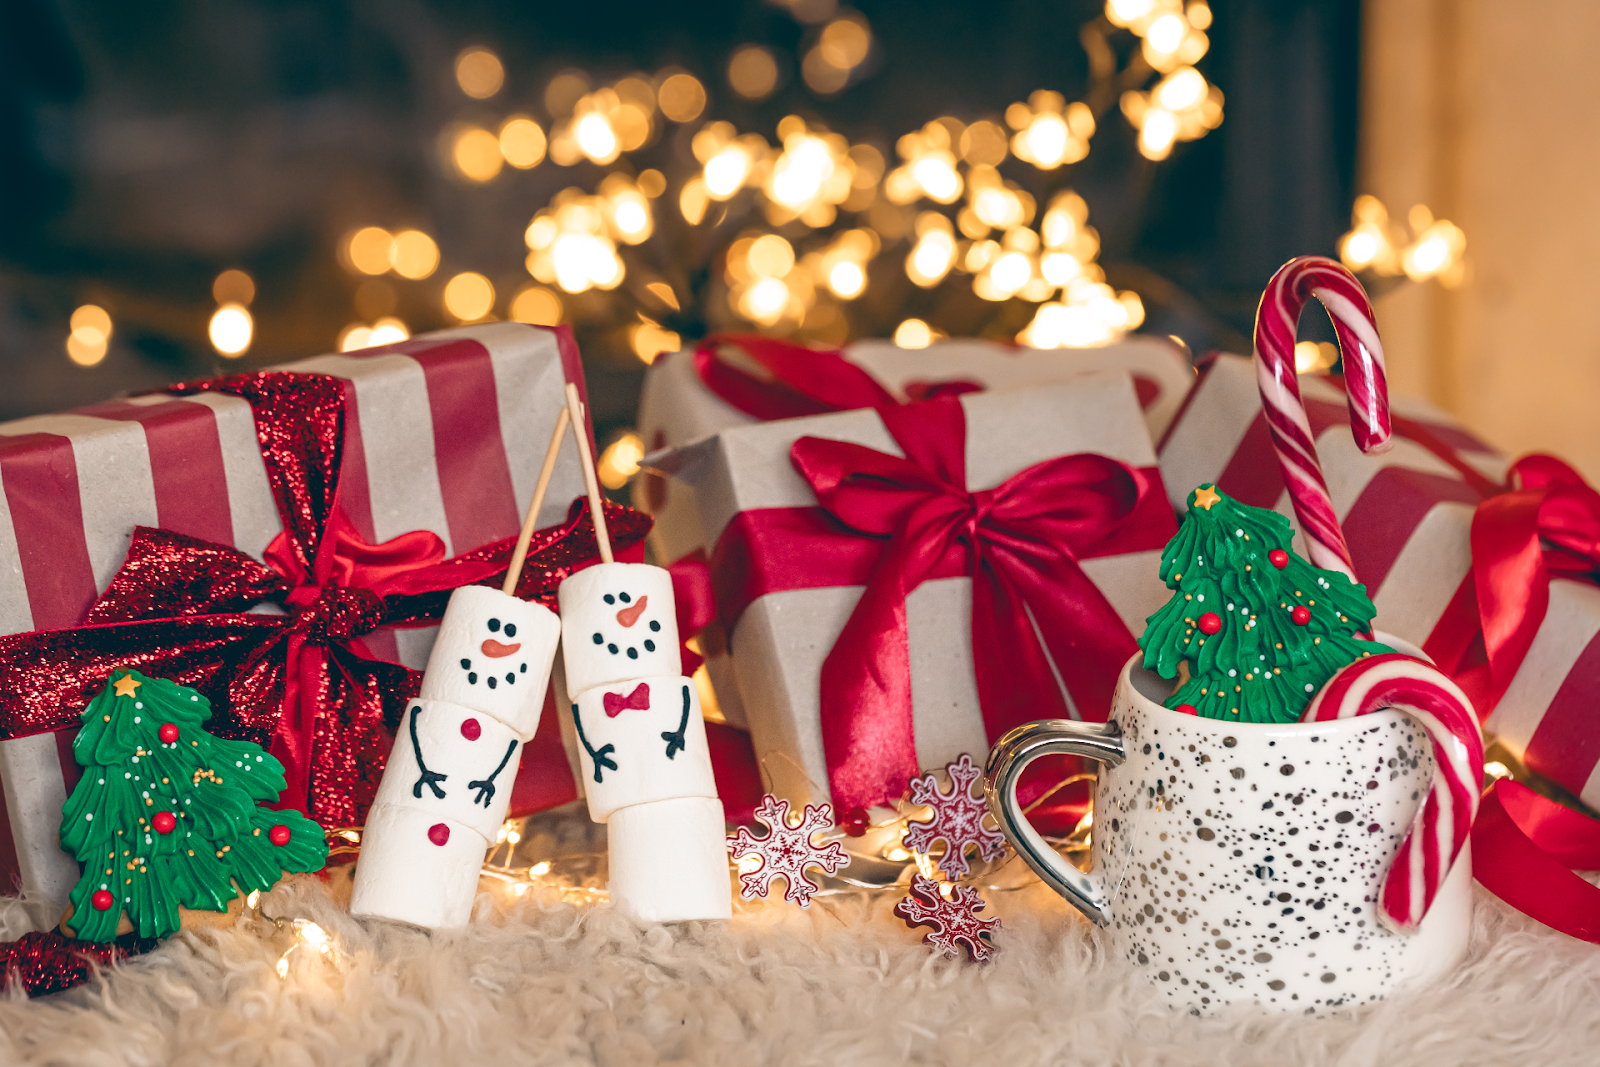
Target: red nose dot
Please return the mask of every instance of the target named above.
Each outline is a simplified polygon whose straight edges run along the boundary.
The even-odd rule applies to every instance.
[[[180,732],[178,727],[172,723],[165,723],[160,727],[159,732],[160,740],[164,743],[170,744],[174,742],[178,739]]]
[[[481,735],[482,729],[480,723],[474,718],[469,717],[461,722],[460,731],[463,737],[470,741],[476,741]]]
[[[1185,703],[1180,705],[1174,710],[1181,714],[1198,716],[1198,712],[1193,705]]]
[[[434,844],[441,847],[448,843],[450,835],[450,827],[442,822],[431,826],[427,832],[429,840]]]
[[[291,837],[291,831],[286,825],[278,824],[270,828],[269,833],[269,839],[273,845],[280,847],[288,843]]]
[[[157,832],[164,835],[172,832],[176,826],[176,816],[170,812],[163,811],[155,813],[152,819],[152,825]]]
[[[110,909],[114,902],[114,899],[111,893],[105,890],[99,890],[94,893],[91,898],[91,904],[94,909],[98,911],[105,911]]]
[[[1292,620],[1297,625],[1303,626],[1308,624],[1311,618],[1311,613],[1308,607],[1301,605],[1294,607],[1291,613]]]
[[[1281,549],[1275,549],[1270,552],[1268,557],[1271,564],[1276,568],[1281,570],[1287,567],[1288,559],[1288,555],[1286,551]]]
[[[1198,628],[1207,635],[1213,635],[1219,632],[1222,625],[1220,617],[1214,613],[1208,612],[1201,615],[1198,621]]]

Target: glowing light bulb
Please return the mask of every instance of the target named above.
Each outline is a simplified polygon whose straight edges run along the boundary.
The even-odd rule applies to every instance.
[[[1008,252],[996,259],[989,269],[991,282],[997,291],[1008,295],[1022,289],[1032,275],[1032,265],[1028,256],[1021,252]]]
[[[229,303],[218,308],[211,317],[208,333],[213,347],[222,355],[229,358],[236,358],[244,354],[250,346],[253,333],[253,321],[248,311],[241,305]]]
[[[619,154],[620,148],[616,134],[606,116],[597,112],[590,112],[579,119],[574,128],[574,137],[581,152],[594,162],[602,164],[613,162]]]
[[[955,168],[953,158],[948,153],[936,152],[919,157],[911,166],[911,175],[927,197],[941,203],[953,203],[962,193],[962,180]]]
[[[742,186],[750,171],[752,163],[749,151],[741,145],[730,145],[719,152],[704,164],[704,186],[712,199],[725,200],[734,195]]]
[[[782,317],[787,308],[790,295],[788,287],[778,278],[767,277],[760,279],[746,289],[739,303],[741,314],[752,321],[768,326],[776,324]]]
[[[1142,154],[1153,160],[1162,160],[1169,154],[1177,133],[1177,122],[1172,113],[1160,108],[1153,107],[1145,112],[1140,132],[1139,147]]]
[[[603,451],[597,465],[597,473],[600,480],[608,489],[621,489],[639,469],[639,463],[645,453],[641,439],[634,433],[625,433]]]
[[[1035,117],[1024,134],[1028,149],[1037,165],[1044,168],[1051,168],[1060,164],[1066,155],[1070,131],[1065,120],[1053,112],[1045,112]]]
[[[1166,14],[1151,22],[1145,33],[1145,40],[1154,51],[1164,54],[1175,53],[1182,44],[1188,27],[1180,14]]]
[[[395,343],[409,339],[409,330],[402,320],[392,317],[385,317],[377,320],[373,325],[366,346],[373,347]]]
[[[953,265],[956,250],[953,236],[940,230],[931,229],[920,237],[907,260],[907,274],[918,287],[931,288],[944,278]]]
[[[901,323],[896,329],[893,336],[894,343],[899,347],[907,349],[920,349],[928,347],[933,339],[933,334],[927,323],[918,318],[909,318]]]
[[[863,267],[851,260],[841,260],[833,265],[828,272],[827,279],[828,289],[842,299],[852,299],[857,296],[865,289],[866,277]]]
[[[1180,112],[1196,105],[1205,97],[1208,86],[1204,77],[1192,67],[1185,67],[1167,76],[1157,87],[1154,94],[1157,103],[1169,112]]]

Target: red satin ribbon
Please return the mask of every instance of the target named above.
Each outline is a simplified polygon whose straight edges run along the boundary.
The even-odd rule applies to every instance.
[[[136,528],[127,559],[80,629],[0,637],[0,668],[9,682],[0,692],[0,737],[16,737],[71,727],[115,665],[128,664],[196,688],[212,703],[212,732],[269,746],[285,766],[289,785],[281,800],[331,826],[356,822],[378,786],[389,743],[385,723],[396,721],[421,680],[418,672],[367,657],[356,642],[380,625],[422,625],[441,617],[451,589],[503,575],[514,539],[506,539],[446,561],[441,540],[418,530],[379,545],[366,545],[336,507],[344,427],[344,389],[337,379],[316,375],[259,372],[176,388],[175,392],[221,391],[251,402],[265,466],[284,528],[259,563],[237,549],[159,530]],[[585,503],[578,502],[564,524],[537,532],[516,592],[554,607],[555,587],[569,574],[593,562],[596,552]],[[648,519],[622,507],[608,508],[614,543],[622,550],[636,547],[648,529]],[[264,601],[282,604],[288,614],[247,613]]]
[[[862,369],[844,358],[840,351],[812,349],[781,340],[751,335],[713,335],[700,342],[693,355],[697,374],[712,392],[743,412],[764,421],[862,408],[898,405],[899,401]],[[717,358],[717,352],[723,344],[740,349],[771,376],[763,379]]]
[[[905,597],[926,579],[958,572],[973,578],[972,639],[981,709],[990,740],[1024,721],[1069,714],[1056,671],[1084,718],[1104,719],[1120,667],[1136,648],[1133,637],[1077,561],[1087,556],[1160,547],[1175,531],[1156,476],[1102,456],[1083,454],[1052,459],[1026,469],[990,491],[966,489],[964,411],[954,398],[879,410],[905,459],[849,443],[808,437],[795,442],[790,457],[816,493],[822,509],[767,509],[729,527],[734,539],[757,531],[764,544],[733,548],[726,531],[716,554],[735,565],[718,578],[724,628],[730,633],[743,597],[785,589],[856,583],[864,578],[867,587],[823,667],[821,722],[832,796],[839,811],[893,801],[904,793],[908,779],[917,774]],[[848,549],[838,554],[817,552],[820,540]]]
[[[1577,870],[1600,870],[1600,823],[1545,798],[1520,783],[1505,779],[1495,782],[1483,797],[1472,833],[1475,878],[1496,896],[1546,925],[1591,943],[1600,943],[1600,890],[1573,872]]]

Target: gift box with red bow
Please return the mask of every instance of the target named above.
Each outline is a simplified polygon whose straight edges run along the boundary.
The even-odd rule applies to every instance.
[[[1362,456],[1351,437],[1344,393],[1338,379],[1304,376],[1299,383],[1328,485],[1357,571],[1378,609],[1376,627],[1420,646],[1467,690],[1490,732],[1535,772],[1563,786],[1592,806],[1600,806],[1600,727],[1592,714],[1600,693],[1600,496],[1563,462],[1535,455],[1512,463],[1445,415],[1425,405],[1393,398],[1395,445],[1384,455]],[[1223,355],[1207,365],[1161,446],[1161,470],[1176,507],[1191,486],[1206,480],[1245,503],[1293,514],[1261,410],[1254,368],[1249,360]]]
[[[381,773],[399,705],[413,694],[450,589],[502,575],[568,382],[583,383],[576,349],[567,331],[498,323],[424,336],[384,348],[311,359],[279,372],[240,375],[0,426],[0,629],[0,739],[5,818],[0,818],[0,889],[17,885],[42,899],[63,899],[79,872],[57,842],[62,802],[78,778],[70,746],[82,708],[114,664],[131,662],[199,689],[214,705],[210,730],[267,745],[286,766],[290,785],[280,803],[306,810],[329,827],[358,822]],[[587,515],[568,512],[583,483],[575,444],[569,440],[560,457],[519,594],[553,598],[556,581],[595,555]],[[512,807],[525,812],[576,796],[555,715],[528,747]],[[648,521],[620,508],[612,538],[637,557]]]
[[[662,468],[693,489],[701,523],[715,545],[709,565],[717,615],[763,777],[771,790],[795,803],[832,800],[838,813],[896,802],[911,776],[969,753],[980,760],[993,740],[1020,723],[1059,715],[1104,720],[1118,670],[1136,648],[1134,636],[1167,594],[1157,574],[1160,550],[1176,529],[1131,379],[1125,374],[1099,374],[1062,384],[1005,392],[988,392],[732,428],[660,458]],[[1048,792],[1049,768],[1042,768],[1032,795]]]
[[[711,337],[694,349],[662,356],[649,369],[641,399],[639,429],[647,450],[681,447],[729,428],[766,421],[910,402],[934,396],[1023,388],[1068,380],[1082,374],[1109,371],[1131,374],[1151,441],[1159,440],[1195,379],[1186,354],[1164,338],[1136,337],[1100,348],[1045,351],[971,338],[940,341],[924,349],[904,349],[884,340],[857,341],[840,350],[815,350],[777,339],[746,336]],[[655,517],[652,544],[661,560],[676,560],[713,542],[701,527],[691,487],[647,476],[634,481],[634,505]]]

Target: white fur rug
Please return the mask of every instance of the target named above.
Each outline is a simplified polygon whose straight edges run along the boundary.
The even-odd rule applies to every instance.
[[[297,949],[285,980],[274,969],[293,937],[241,920],[233,929],[184,934],[81,989],[31,1002],[14,993],[0,999],[0,1063],[82,1065],[356,1064],[598,1064],[607,1066],[791,1064],[1099,1064],[1355,1065],[1594,1064],[1600,1061],[1600,949],[1546,930],[1480,893],[1471,956],[1447,984],[1325,1021],[1248,1012],[1199,1020],[1159,1006],[1146,984],[1106,953],[1100,934],[1041,887],[995,895],[990,908],[1004,919],[994,963],[946,961],[888,913],[894,897],[819,899],[807,913],[780,902],[739,909],[731,923],[642,928],[602,906],[576,906],[532,891],[522,898],[485,893],[468,930],[437,934],[357,923],[315,882],[281,888],[263,902],[269,913],[312,918],[334,936],[337,960]]]

